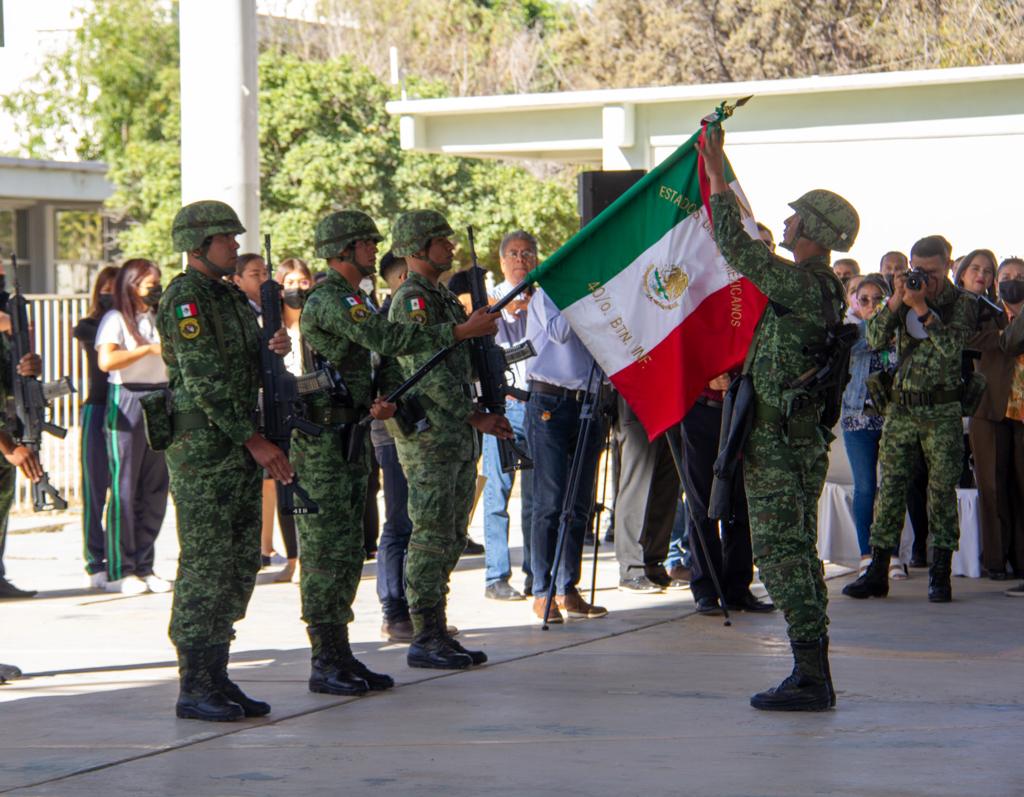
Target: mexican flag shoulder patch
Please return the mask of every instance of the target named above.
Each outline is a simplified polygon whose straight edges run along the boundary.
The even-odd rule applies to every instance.
[[[421,297],[410,298],[408,305],[408,310],[425,310],[425,300]]]
[[[193,303],[184,303],[176,306],[175,311],[176,318],[180,319],[191,318],[198,316],[198,311],[197,306]]]

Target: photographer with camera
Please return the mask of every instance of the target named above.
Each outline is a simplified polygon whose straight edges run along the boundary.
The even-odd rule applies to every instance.
[[[892,551],[903,525],[907,492],[918,444],[923,451],[928,471],[928,519],[934,542],[933,560],[929,574],[929,602],[951,601],[951,557],[959,542],[956,487],[960,477],[963,452],[962,416],[971,397],[963,384],[961,364],[966,341],[976,327],[977,301],[959,291],[947,278],[952,264],[948,242],[940,236],[929,236],[916,242],[911,251],[911,272],[894,275],[894,293],[868,323],[866,340],[871,349],[886,349],[895,337],[899,365],[891,378],[874,382],[873,400],[886,405],[879,462],[883,476],[871,534],[872,561],[865,573],[843,589],[843,594],[854,598],[885,597],[889,591],[888,573]]]

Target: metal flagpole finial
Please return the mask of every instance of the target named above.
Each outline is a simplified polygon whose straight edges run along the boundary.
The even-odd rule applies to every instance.
[[[733,114],[736,109],[746,104],[754,95],[749,95],[738,100],[731,106],[725,99],[717,106],[714,112],[704,117],[701,122],[711,125],[719,124]]]

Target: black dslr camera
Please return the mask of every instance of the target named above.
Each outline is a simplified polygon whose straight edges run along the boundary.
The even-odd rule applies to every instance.
[[[921,290],[930,282],[931,278],[928,273],[920,270],[912,270],[907,274],[905,282],[906,288],[910,290],[917,291]]]

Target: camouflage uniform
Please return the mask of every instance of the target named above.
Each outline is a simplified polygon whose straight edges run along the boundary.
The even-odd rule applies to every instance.
[[[874,349],[888,348],[895,334],[900,364],[893,381],[893,395],[884,421],[880,450],[880,468],[883,475],[877,499],[871,534],[871,548],[893,550],[904,523],[907,488],[911,481],[918,445],[923,449],[928,472],[927,506],[929,527],[936,548],[952,551],[958,549],[959,535],[956,490],[963,464],[963,433],[960,397],[962,355],[965,344],[975,327],[975,303],[947,281],[936,299],[929,303],[937,316],[927,326],[928,337],[917,342],[907,333],[906,322],[911,309],[904,305],[893,313],[885,303],[867,325],[867,344]]]
[[[395,436],[397,451],[409,485],[409,515],[413,525],[406,562],[406,588],[410,611],[425,610],[443,603],[448,590],[448,579],[465,547],[470,512],[475,491],[476,465],[480,452],[478,434],[466,421],[474,412],[474,403],[466,393],[466,386],[474,382],[468,347],[463,346],[456,349],[418,384],[414,391],[425,410],[430,426],[429,430],[405,438],[394,423],[389,422],[389,428]],[[461,323],[468,318],[459,300],[442,283],[435,286],[419,274],[411,272],[391,301],[390,319],[401,324],[421,324]],[[430,355],[402,355],[398,360],[405,377],[411,375]]]
[[[391,357],[400,353],[435,351],[454,342],[452,324],[426,327],[395,325],[376,313],[365,293],[353,287],[336,270],[330,270],[326,279],[309,293],[301,318],[302,341],[326,359],[340,373],[351,395],[352,406],[336,407],[327,396],[319,393],[311,403],[312,418],[328,427],[319,438],[297,433],[293,444],[294,464],[303,484],[320,507],[320,513],[299,516],[303,620],[309,625],[346,625],[353,620],[352,606],[364,561],[362,511],[366,498],[368,471],[368,451],[360,462],[348,462],[341,439],[341,425],[364,417],[374,397],[371,350]]]
[[[791,439],[787,443],[780,424],[786,402],[785,387],[816,364],[803,349],[824,343],[828,321],[822,306],[821,281],[826,284],[838,319],[844,312],[843,288],[830,270],[827,257],[815,257],[796,264],[772,254],[762,242],[751,239],[742,225],[739,207],[733,192],[712,195],[710,201],[716,240],[729,265],[752,281],[771,300],[752,345],[756,350],[750,371],[757,400],[757,414],[744,453],[744,474],[754,555],[762,580],[775,604],[784,612],[791,640],[810,641],[825,636],[828,623],[827,597],[822,564],[817,554],[817,503],[826,477],[829,431],[817,424],[821,407],[813,405],[790,419]],[[798,425],[803,434],[791,435]]]
[[[9,514],[13,504],[17,470],[4,458],[0,456],[0,579],[5,578],[5,567],[3,562]],[[10,432],[17,425],[7,415],[8,398],[12,392],[11,378],[12,370],[10,341],[8,335],[0,333],[0,428]]]
[[[244,616],[260,565],[261,471],[243,444],[257,431],[255,420],[260,370],[260,331],[244,294],[234,286],[190,268],[170,282],[158,309],[157,324],[173,397],[175,435],[167,453],[171,492],[175,502],[180,550],[170,629],[171,640],[181,649],[227,643],[233,638],[233,624]]]

